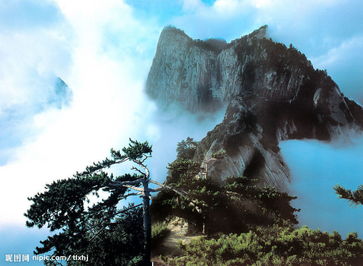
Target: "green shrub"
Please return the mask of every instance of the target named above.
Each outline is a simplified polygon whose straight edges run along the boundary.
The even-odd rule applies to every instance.
[[[337,232],[331,233],[323,232],[305,227],[295,229],[291,226],[285,225],[276,225],[269,227],[258,227],[246,233],[238,234],[219,235],[213,238],[202,238],[191,241],[190,244],[181,247],[185,252],[185,256],[167,259],[168,265],[278,265],[363,265],[363,241],[354,233],[349,234],[344,241]]]

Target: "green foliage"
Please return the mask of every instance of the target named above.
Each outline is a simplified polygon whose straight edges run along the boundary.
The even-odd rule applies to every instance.
[[[145,154],[150,155],[151,155],[152,149],[151,145],[150,145],[146,142],[142,143],[137,141],[134,141],[130,139],[130,142],[128,147],[124,147],[122,150],[124,154],[125,155],[121,155],[120,152],[113,152],[113,155],[115,159],[115,154],[117,159],[122,159],[125,157],[131,160],[137,160],[143,158]]]
[[[152,247],[155,248],[160,245],[161,242],[169,235],[170,231],[171,230],[167,228],[167,224],[162,222],[157,222],[159,223],[154,223],[152,226]]]
[[[200,164],[190,159],[186,159],[182,158],[176,160],[168,165],[169,174],[167,178],[167,184],[175,185],[176,186],[181,188],[185,185],[198,174],[200,170]]]
[[[363,204],[363,185],[360,185],[356,191],[352,191],[344,188],[338,185],[334,187],[334,189],[339,196],[341,198],[346,199],[355,204]]]
[[[178,159],[169,165],[169,175],[166,183],[179,191],[184,192],[185,197],[170,190],[167,191],[163,190],[153,199],[152,210],[154,220],[163,220],[168,216],[178,216],[185,219],[198,230],[202,231],[204,226],[205,232],[211,234],[218,232],[242,232],[248,230],[249,227],[257,224],[266,225],[287,220],[293,223],[297,223],[294,213],[296,210],[290,206],[290,201],[295,198],[285,193],[281,193],[270,187],[261,187],[257,185],[257,180],[243,177],[235,178],[230,178],[223,184],[216,183],[213,180],[197,178],[200,168],[199,164],[191,160],[185,159]]]
[[[337,232],[331,234],[317,230],[313,230],[306,227],[295,229],[292,226],[286,225],[276,225],[269,227],[258,227],[246,233],[222,235],[212,238],[200,238],[192,241],[187,245],[181,245],[185,252],[185,256],[166,259],[168,265],[362,265],[363,261],[363,241],[357,238],[356,234],[350,234],[344,241]]]
[[[137,265],[145,253],[143,244],[144,240],[142,218],[142,209],[132,204],[120,209],[118,203],[136,193],[129,193],[129,188],[119,184],[128,184],[136,187],[140,187],[145,176],[142,171],[137,171],[138,174],[124,174],[117,177],[102,170],[117,164],[130,161],[140,165],[151,155],[151,147],[147,142],[143,143],[131,140],[129,146],[119,151],[111,150],[111,157],[87,167],[85,171],[76,173],[72,178],[55,181],[45,186],[45,191],[37,194],[33,197],[28,198],[32,203],[29,209],[25,214],[28,220],[25,224],[30,227],[36,226],[40,228],[45,226],[56,233],[41,242],[42,246],[36,248],[35,254],[51,252],[55,255],[64,256],[78,254],[89,255],[91,265]],[[89,195],[97,195],[98,201],[90,205]],[[105,193],[103,199],[99,198],[100,191]]]
[[[195,153],[197,145],[197,142],[192,139],[194,138],[187,137],[187,139],[185,140],[183,140],[177,144],[177,158],[180,159],[192,159]]]

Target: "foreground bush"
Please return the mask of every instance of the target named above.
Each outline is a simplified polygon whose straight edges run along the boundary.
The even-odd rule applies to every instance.
[[[152,238],[151,242],[152,244],[152,248],[158,247],[165,238],[169,235],[170,231],[167,227],[167,224],[165,223],[160,223],[160,222],[152,225]]]
[[[202,238],[191,241],[191,243],[182,247],[185,252],[184,257],[176,257],[167,259],[168,265],[196,265],[200,266],[205,265],[340,265],[363,265],[363,241],[357,237],[357,233],[350,233],[344,241],[337,232],[331,234],[303,227],[296,229],[290,226],[278,226],[276,225],[268,228],[264,227],[258,227],[254,230],[246,233],[238,234],[221,235],[213,238]]]

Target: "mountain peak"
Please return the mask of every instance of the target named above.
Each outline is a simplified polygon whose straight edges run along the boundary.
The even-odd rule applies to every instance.
[[[147,80],[146,91],[161,107],[166,108],[171,104],[176,104],[193,113],[214,112],[223,106],[228,107],[223,121],[203,139],[198,147],[196,158],[200,161],[209,161],[214,153],[226,150],[226,156],[212,161],[208,167],[208,176],[222,181],[225,177],[243,175],[255,178],[261,178],[264,182],[284,190],[285,184],[289,179],[289,171],[280,154],[278,145],[281,140],[309,138],[328,141],[348,129],[363,130],[363,108],[344,97],[337,85],[325,71],[315,70],[306,56],[293,47],[289,47],[266,38],[267,26],[263,26],[250,34],[229,43],[221,41],[207,41],[193,40],[182,31],[169,28],[160,38],[156,54]]]
[[[268,25],[264,25],[262,26],[258,29],[254,31],[250,34],[247,36],[252,37],[259,39],[266,38],[267,38]]]

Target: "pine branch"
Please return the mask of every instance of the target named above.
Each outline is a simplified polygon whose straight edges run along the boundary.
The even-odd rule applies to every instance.
[[[143,176],[144,176],[145,179],[147,175],[148,174],[142,171],[136,167],[132,167],[131,170],[135,170],[136,171]]]
[[[143,178],[138,178],[140,179],[137,179],[133,181],[115,181],[111,183],[108,184],[109,187],[119,188],[121,187],[125,187],[125,185],[138,185],[142,182]]]
[[[153,180],[151,179],[150,178],[149,182],[159,186],[163,188],[165,188],[173,191],[179,195],[183,197],[187,197],[187,193],[183,191],[182,192],[175,189],[169,186]]]
[[[190,197],[187,192],[182,191],[182,192],[175,189],[169,186],[156,181],[150,179],[149,182],[157,185],[163,188],[165,188],[173,191],[182,197],[188,200],[190,204],[194,206],[195,209],[199,212],[200,212],[201,208],[200,204],[203,208],[205,204],[201,204],[195,201],[195,200],[190,198]]]
[[[346,199],[350,201],[352,203],[358,205],[358,204],[362,204],[363,206],[363,187],[362,185],[358,187],[359,188],[355,191],[343,188],[342,186],[336,185],[334,188],[340,199],[341,198]]]
[[[142,160],[138,160],[134,159],[133,162],[138,165],[144,169],[144,172],[141,171],[135,167],[134,166],[134,171],[136,168],[138,172],[139,171],[145,178],[146,179],[148,179],[150,176],[150,172],[147,166],[143,164],[143,161],[145,161],[145,159]]]

